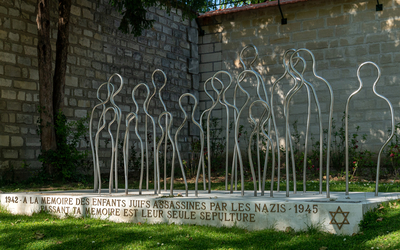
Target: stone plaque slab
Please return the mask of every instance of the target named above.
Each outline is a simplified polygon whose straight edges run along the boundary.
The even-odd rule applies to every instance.
[[[91,191],[84,190],[82,191],[53,192],[7,193],[0,194],[1,205],[15,214],[30,214],[42,211],[62,216],[72,216],[76,217],[87,216],[119,222],[136,223],[164,223],[189,224],[231,227],[235,226],[249,230],[258,230],[272,228],[278,230],[285,230],[289,227],[295,231],[306,230],[311,227],[315,227],[323,231],[338,234],[350,235],[359,231],[359,223],[367,211],[377,206],[382,202],[400,197],[398,193],[383,193],[378,197],[374,197],[372,193],[353,193],[347,196],[342,193],[331,193],[331,198],[325,198],[325,195],[313,192],[292,194],[287,198],[284,192],[275,193],[274,197],[264,196],[252,197],[253,192],[248,192],[245,196],[241,196],[239,192],[232,193],[221,191],[215,191],[210,194],[201,191],[198,198],[189,193],[189,197],[175,196],[174,197],[153,195],[151,191],[145,191],[143,195],[139,195],[133,189],[127,196],[121,193],[105,194],[96,194]]]

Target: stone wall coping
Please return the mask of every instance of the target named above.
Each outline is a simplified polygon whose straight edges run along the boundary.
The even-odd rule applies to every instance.
[[[268,2],[246,5],[247,6],[236,7],[225,9],[219,9],[217,10],[199,14],[198,18],[203,18],[227,14],[238,12],[251,10],[276,6],[278,6],[278,1],[273,1],[269,2],[268,0]],[[308,1],[309,0],[282,0],[280,4],[282,5]]]

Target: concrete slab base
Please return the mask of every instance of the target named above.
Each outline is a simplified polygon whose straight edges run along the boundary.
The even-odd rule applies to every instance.
[[[183,197],[177,194],[184,194],[184,191],[176,191],[174,197],[169,197],[169,191],[165,191],[162,195],[154,195],[154,191],[143,191],[143,195],[138,195],[138,190],[129,190],[129,194],[125,195],[121,189],[118,193],[108,194],[108,190],[102,190],[102,195],[89,190],[78,190],[76,191],[59,191],[16,193],[0,193],[0,205],[15,214],[25,214],[30,215],[35,212],[44,211],[62,216],[68,215],[77,217],[88,216],[118,222],[139,223],[168,223],[206,225],[219,227],[223,226],[230,227],[235,226],[249,230],[258,230],[272,228],[278,230],[285,230],[289,227],[296,231],[306,230],[311,227],[327,232],[337,234],[350,235],[359,231],[359,224],[366,212],[383,202],[400,198],[400,193],[380,193],[378,197],[371,193],[354,192],[347,195],[343,192],[331,192],[331,198],[326,198],[326,193],[320,194],[316,192],[298,192],[287,197],[285,192],[274,192],[274,197],[269,197],[269,192],[262,196],[255,197],[253,191],[246,191],[243,197],[238,191],[231,194],[226,191],[213,191],[209,193],[200,190],[197,198],[191,190],[188,197]]]

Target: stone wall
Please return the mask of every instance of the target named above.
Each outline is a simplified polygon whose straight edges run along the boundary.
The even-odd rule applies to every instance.
[[[94,105],[98,103],[96,91],[100,84],[107,81],[114,72],[122,75],[126,85],[115,101],[123,111],[123,124],[125,115],[134,109],[131,94],[133,87],[140,82],[151,83],[151,73],[158,68],[164,70],[169,80],[163,94],[168,110],[176,117],[174,127],[179,126],[183,116],[177,101],[181,94],[190,92],[198,96],[198,35],[196,22],[182,19],[181,11],[172,10],[169,16],[165,11],[153,8],[149,9],[149,16],[155,20],[154,28],[144,32],[142,36],[136,38],[131,35],[122,34],[118,29],[120,18],[119,14],[111,9],[107,0],[73,0],[71,12],[70,41],[66,81],[65,112],[69,120],[85,117]],[[40,150],[40,142],[37,134],[38,100],[39,89],[38,78],[36,9],[36,0],[18,1],[2,0],[0,6],[0,112],[1,116],[0,133],[0,164],[3,168],[11,165],[18,170],[24,165],[29,165],[31,169],[37,169],[41,166],[37,160]],[[53,5],[52,40],[53,51],[55,51],[55,41],[57,34],[55,21],[57,21],[56,2],[50,1]],[[156,117],[164,110],[160,102],[156,96],[150,105],[150,113]],[[190,141],[188,128],[181,131],[182,141]],[[184,99],[184,105],[188,104],[188,99]],[[156,86],[161,87],[160,79]],[[110,154],[108,149],[104,155]],[[104,146],[104,140],[100,143]]]
[[[328,80],[334,91],[334,118],[337,130],[340,127],[346,101],[350,94],[358,88],[357,69],[360,64],[366,61],[372,61],[378,64],[382,72],[382,76],[377,86],[377,92],[387,97],[394,104],[396,122],[400,121],[399,111],[400,101],[398,93],[400,89],[400,49],[398,13],[400,9],[400,2],[396,0],[379,1],[383,4],[383,11],[376,12],[376,2],[371,1],[334,0],[336,1],[309,0],[300,2],[282,5],[282,10],[287,20],[287,25],[281,25],[281,17],[278,6],[274,6],[225,14],[221,11],[215,16],[200,18],[201,29],[205,30],[205,35],[199,40],[200,68],[201,80],[205,81],[219,69],[228,70],[235,78],[243,68],[239,60],[239,53],[246,44],[253,44],[259,49],[259,58],[255,64],[257,70],[261,73],[270,93],[271,83],[281,76],[284,71],[282,64],[282,56],[284,51],[291,48],[307,48],[313,52],[317,61],[316,66],[316,73]],[[365,133],[369,136],[365,144],[361,143],[364,149],[377,150],[387,138],[390,125],[389,107],[385,101],[372,94],[372,86],[377,74],[371,66],[367,66],[360,72],[365,88],[352,99],[350,107],[350,136],[356,132],[356,126],[360,126],[359,136]],[[302,89],[294,98],[291,107],[290,123],[298,122],[299,133],[304,135],[307,105],[306,91]],[[324,127],[327,128],[329,104],[330,100],[327,88],[322,82],[313,80],[310,72],[312,68],[310,58],[303,54],[307,62],[306,77],[312,80],[316,88],[323,112]],[[293,83],[287,77],[280,85],[274,94],[275,112],[278,116],[277,122],[282,135],[283,130],[282,103],[284,96]],[[312,107],[311,129],[312,137],[318,138],[318,127],[315,104]],[[211,105],[209,99],[203,92],[199,95],[203,103],[203,109]],[[249,87],[248,83],[244,83],[245,89],[255,98],[255,87]],[[254,52],[250,50],[244,54],[247,62],[253,58]],[[215,111],[214,116],[225,117],[225,111],[219,107],[219,111]],[[228,91],[228,100],[232,101],[232,91]],[[242,123],[247,125],[247,111]]]

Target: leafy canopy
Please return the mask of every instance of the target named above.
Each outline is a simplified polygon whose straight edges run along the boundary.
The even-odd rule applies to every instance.
[[[196,17],[196,12],[203,10],[208,6],[211,0],[165,0],[110,0],[110,4],[123,16],[119,28],[123,33],[131,33],[136,37],[141,35],[143,30],[151,28],[155,20],[147,19],[146,15],[147,9],[151,7],[155,7],[161,9],[165,9],[169,15],[172,8],[183,10],[182,11],[182,19],[188,18],[192,19]]]

